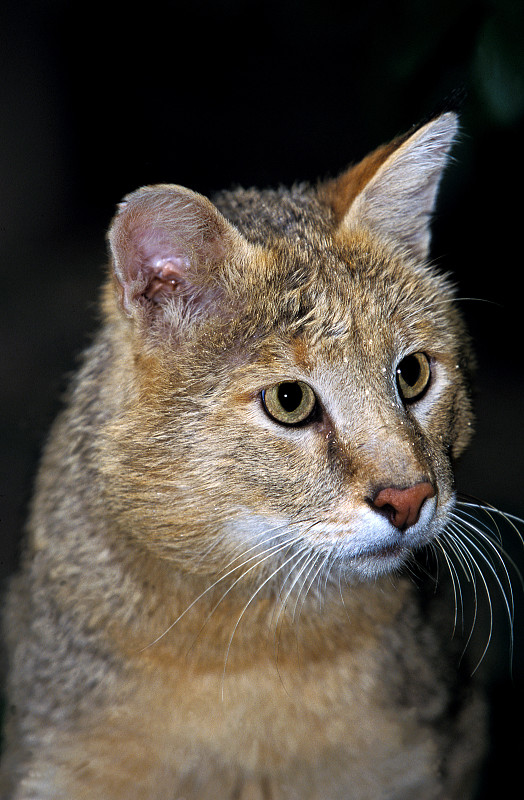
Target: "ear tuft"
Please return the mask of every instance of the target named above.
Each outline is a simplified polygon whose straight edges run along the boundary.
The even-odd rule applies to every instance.
[[[119,205],[109,233],[109,241],[113,258],[114,273],[121,292],[121,302],[126,313],[131,316],[139,309],[160,307],[170,298],[194,299],[201,296],[209,282],[209,275],[241,238],[239,233],[218,211],[208,199],[183,187],[172,185],[160,185],[142,188],[126,197]]]
[[[365,228],[419,259],[426,259],[429,251],[431,216],[434,210],[438,188],[458,126],[456,114],[448,112],[427,123],[415,131],[379,148],[337,179],[321,189],[321,195],[331,206],[342,231],[351,233],[359,228]]]

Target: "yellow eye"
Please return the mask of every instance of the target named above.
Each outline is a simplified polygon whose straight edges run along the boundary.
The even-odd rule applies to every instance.
[[[292,426],[301,424],[309,420],[317,404],[316,396],[311,388],[301,381],[285,381],[269,387],[262,392],[262,403],[267,414],[279,423]]]
[[[429,359],[423,352],[418,352],[409,355],[402,359],[398,365],[396,372],[398,389],[402,399],[408,403],[413,402],[421,398],[429,385],[431,377],[431,371]]]

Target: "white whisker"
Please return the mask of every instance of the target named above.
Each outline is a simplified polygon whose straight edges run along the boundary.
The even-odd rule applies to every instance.
[[[462,658],[464,656],[472,639],[477,622],[479,603],[476,574],[478,572],[484,587],[490,611],[490,622],[487,642],[481,657],[473,672],[477,669],[483,658],[491,640],[493,622],[492,607],[490,593],[480,568],[474,557],[469,552],[460,539],[460,530],[452,528],[443,539],[451,552],[455,555],[469,584],[471,584],[473,591],[473,617],[469,629],[469,633],[463,649]],[[460,597],[462,608],[462,629],[464,626],[464,601],[458,573],[456,572],[459,587]]]
[[[306,577],[306,581],[309,579],[310,572],[313,571],[313,576],[309,581],[307,588],[305,588],[306,582],[303,583],[301,590],[303,590],[303,596],[298,615],[298,620],[300,620],[301,612],[308,595],[310,592],[318,576],[329,560],[330,552],[326,553],[319,552],[313,564]],[[320,566],[315,570],[315,563],[320,560]],[[293,613],[293,620],[295,617],[297,607],[296,604]]]
[[[228,577],[244,567],[252,561],[267,553],[272,554],[279,551],[280,544],[273,545],[247,559],[243,562],[232,567],[233,564],[248,553],[276,538],[290,534],[285,525],[281,528],[286,528],[283,532],[272,535],[266,540],[257,543],[229,561],[224,569],[228,570],[196,597],[185,609],[162,633],[139,651],[142,652],[157,643],[170,632],[187,613],[207,594]],[[286,540],[284,547],[289,543]],[[247,573],[243,573],[242,577]]]
[[[292,544],[288,541],[274,546],[263,551],[264,557],[257,560],[246,570],[242,572],[238,578],[233,582],[221,596],[208,614],[195,639],[195,642],[217,609],[229,593],[252,571],[259,568],[263,563],[277,555],[283,551],[288,551]],[[254,560],[255,557],[252,557],[242,564],[239,568]]]
[[[280,621],[285,611],[289,599],[297,584],[313,559],[316,557],[311,552],[311,546],[305,545],[300,552],[301,554],[298,558],[296,563],[292,565],[284,582],[284,585],[293,572],[296,572],[294,579],[291,584],[284,597],[279,604],[279,609],[274,621],[275,653],[276,662],[278,665],[278,658],[280,642],[279,631],[280,633]],[[298,570],[297,567],[301,561],[303,562]],[[297,592],[300,594],[301,587]]]
[[[500,558],[503,570],[508,581],[508,585],[509,597],[490,556],[484,552],[484,549],[481,543],[477,543],[471,536],[468,536],[462,529],[461,535],[474,550],[483,561],[489,570],[500,590],[511,627],[513,626],[514,612],[514,603],[513,592],[508,574],[502,558],[498,552],[494,551]],[[473,558],[470,551],[469,553],[470,557]],[[481,571],[477,564],[480,573]]]
[[[514,598],[510,575],[506,566],[505,558],[518,570],[512,559],[505,551],[500,543],[486,532],[471,523],[468,523],[468,530],[472,533],[478,534],[476,541],[461,528],[461,533],[468,542],[482,557],[492,573],[500,589],[505,602],[509,618],[512,625],[514,616]],[[496,566],[492,558],[494,556],[503,572],[509,593],[509,600],[503,585],[498,575]],[[456,514],[452,514],[455,521],[454,526],[457,527],[457,522],[465,522]]]
[[[435,544],[441,551],[451,577],[453,592],[455,609],[454,613],[453,636],[455,633],[457,628],[459,607],[461,612],[461,629],[463,632],[464,626],[464,605],[460,580],[456,569],[451,559],[448,555],[444,546],[448,542],[443,539],[438,539]],[[460,606],[458,601],[460,597]]]
[[[455,628],[458,620],[458,608],[460,604],[463,618],[464,602],[460,578],[456,565],[460,566],[463,575],[472,588],[474,605],[474,615],[465,647],[465,651],[471,640],[478,619],[479,598],[477,582],[482,586],[482,593],[486,599],[488,611],[488,628],[486,641],[473,673],[478,669],[484,658],[492,639],[494,627],[494,610],[492,598],[492,590],[495,586],[501,599],[510,630],[510,655],[512,659],[514,640],[514,596],[512,582],[508,567],[511,567],[522,582],[522,576],[514,561],[504,548],[502,534],[498,522],[504,519],[517,535],[520,542],[524,544],[522,535],[518,529],[516,523],[523,522],[520,518],[505,514],[497,509],[485,504],[459,501],[444,531],[435,542],[443,556],[451,577],[455,602]],[[479,512],[485,515],[486,520],[479,516]]]
[[[299,588],[293,609],[292,618],[294,624],[297,617],[297,609],[300,602],[300,609],[301,609],[313,582],[315,575],[310,583],[308,584],[309,577],[314,570],[316,564],[322,557],[321,553],[314,551],[311,556],[306,565],[307,571]],[[300,610],[297,618],[300,619]],[[305,588],[307,584],[307,590]]]
[[[296,573],[294,578],[284,597],[280,600],[278,613],[275,622],[275,631],[278,626],[279,621],[290,597],[297,583],[300,579],[304,571],[308,566],[312,557],[310,544],[305,544],[297,553],[297,561],[291,567],[282,585],[282,588],[293,573]],[[299,569],[297,568],[301,562],[303,562]]]
[[[524,525],[524,519],[510,513],[501,511],[501,510],[489,504],[462,500],[458,500],[458,505],[461,509],[464,507],[472,508],[478,511],[483,511],[493,522],[495,515],[503,518],[513,530],[521,544],[524,546],[524,537],[515,523],[516,522]],[[478,517],[473,517],[478,521]],[[495,524],[498,531],[498,526]]]
[[[248,601],[244,606],[236,622],[231,635],[226,651],[222,680],[222,699],[223,699],[225,675],[226,675],[227,664],[232,644],[235,634],[242,619],[249,606],[266,585],[272,581],[277,574],[291,561],[296,558],[296,554],[294,553],[274,570],[270,574],[260,585],[252,595]]]
[[[486,525],[485,521],[477,514],[470,513],[463,510],[465,508],[473,509],[474,511],[481,512],[487,516],[490,522],[496,526],[497,532],[500,537],[500,531],[495,519],[497,517],[502,518],[510,526],[520,542],[524,545],[524,538],[521,533],[515,522],[519,522],[524,525],[524,520],[517,516],[504,512],[489,504],[484,503],[459,500],[455,512],[462,518],[465,516],[474,520],[476,524],[482,525],[488,533],[492,533],[492,529]]]

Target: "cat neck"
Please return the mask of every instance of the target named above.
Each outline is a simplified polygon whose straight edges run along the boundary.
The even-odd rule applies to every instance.
[[[324,585],[288,594],[275,585],[263,587],[233,574],[226,576],[190,574],[161,561],[154,556],[137,556],[135,551],[127,567],[135,588],[127,603],[125,625],[116,624],[112,633],[129,656],[149,665],[168,664],[173,670],[182,667],[206,671],[222,671],[227,663],[227,673],[265,662],[275,664],[277,659],[279,668],[331,657],[338,650],[346,652],[376,645],[385,626],[389,626],[402,609],[411,590],[410,584],[402,579],[392,580],[391,576],[376,582],[356,582],[351,585]],[[135,610],[130,614],[130,599]]]

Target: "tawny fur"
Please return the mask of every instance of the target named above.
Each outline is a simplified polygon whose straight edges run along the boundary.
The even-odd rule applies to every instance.
[[[396,574],[412,552],[438,536],[454,503],[452,463],[470,440],[469,345],[449,281],[427,266],[428,222],[457,122],[449,113],[391,144],[327,185],[274,191],[236,190],[209,200],[178,186],[145,187],[125,200],[110,229],[112,265],[102,299],[103,325],[71,387],[67,405],[52,430],[38,475],[22,572],[10,589],[5,623],[10,649],[10,712],[2,771],[3,798],[26,800],[97,798],[135,800],[255,800],[438,800],[469,797],[482,747],[483,705],[457,683],[457,660],[441,640],[438,608],[426,608],[413,582]],[[280,426],[263,411],[260,392],[278,382],[300,380],[312,386],[323,410],[310,425]],[[401,535],[370,503],[374,490],[385,487],[407,487],[425,480],[436,494],[419,522]],[[418,404],[403,405],[395,387],[395,365],[413,351],[432,355],[432,386]]]

